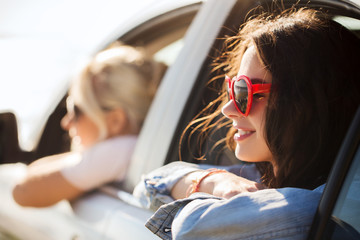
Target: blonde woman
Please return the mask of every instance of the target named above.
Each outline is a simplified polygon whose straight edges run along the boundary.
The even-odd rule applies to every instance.
[[[162,77],[166,67],[162,64],[146,58],[141,52],[129,46],[118,46],[99,53],[91,59],[74,80],[67,99],[67,113],[61,121],[61,126],[68,131],[72,141],[73,150],[66,153],[45,157],[35,161],[27,167],[27,174],[13,189],[14,200],[19,204],[24,206],[43,207],[52,205],[63,199],[71,200],[86,192],[106,183],[124,179],[131,156],[136,143],[137,137],[157,87],[159,81]]]

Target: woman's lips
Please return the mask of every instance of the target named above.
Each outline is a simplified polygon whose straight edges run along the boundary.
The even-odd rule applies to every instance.
[[[234,140],[237,141],[241,141],[249,137],[254,133],[255,133],[255,131],[251,131],[247,130],[238,129],[238,131],[234,136]]]

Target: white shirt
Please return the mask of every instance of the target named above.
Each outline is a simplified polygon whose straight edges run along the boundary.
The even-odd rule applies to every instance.
[[[121,136],[102,141],[83,152],[78,152],[80,153],[72,155],[65,161],[68,161],[68,166],[64,168],[61,172],[65,179],[73,185],[78,188],[85,191],[90,190],[109,182],[116,181],[120,181],[124,179],[128,168],[137,139],[137,135],[129,135],[125,136]]]

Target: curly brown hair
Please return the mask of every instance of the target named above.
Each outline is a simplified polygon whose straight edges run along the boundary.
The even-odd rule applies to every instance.
[[[272,75],[272,88],[266,110],[265,139],[277,165],[277,172],[275,177],[271,163],[264,162],[256,164],[262,175],[263,183],[270,187],[298,187],[311,189],[325,183],[328,175],[349,125],[360,103],[360,73],[357,59],[360,55],[360,40],[350,31],[338,23],[332,20],[330,16],[317,10],[302,8],[297,10],[293,9],[277,14],[262,14],[246,22],[236,36],[230,37],[226,40],[227,50],[218,58],[214,70],[225,69],[227,75],[232,76],[236,75],[243,55],[247,48],[251,45],[255,46],[259,59]],[[201,113],[211,110],[211,113],[190,123],[186,130],[195,131],[200,128],[206,136],[211,129],[228,126],[229,130],[226,139],[221,139],[219,143],[226,141],[228,146],[233,150],[235,145],[233,138],[235,129],[230,128],[229,122],[220,117],[222,107],[227,101],[225,88],[222,94],[205,108]],[[211,80],[213,81],[223,77],[223,75]]]

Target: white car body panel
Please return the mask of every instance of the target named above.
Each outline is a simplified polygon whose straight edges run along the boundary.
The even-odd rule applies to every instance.
[[[128,178],[126,180],[126,185],[129,190],[140,180],[141,175],[150,171],[163,165],[168,150],[179,119],[184,109],[186,102],[191,91],[201,67],[225,19],[236,1],[234,0],[208,0],[202,7],[192,23],[185,37],[185,42],[182,50],[178,56],[175,62],[167,72],[159,88],[156,96],[150,109],[140,134],[129,170]]]
[[[111,239],[117,239],[120,235],[122,239],[158,239],[157,237],[144,227],[145,222],[153,213],[149,211],[130,204],[117,198],[112,197],[100,191],[84,196],[73,203],[72,206],[74,213],[77,217],[85,221],[103,234]],[[122,192],[122,194],[127,194],[129,193]],[[135,198],[133,202],[136,202]]]

